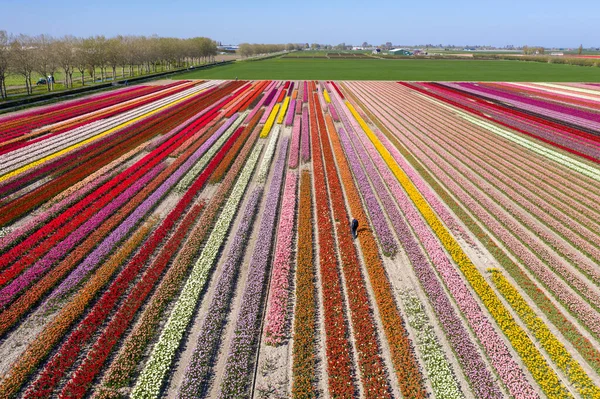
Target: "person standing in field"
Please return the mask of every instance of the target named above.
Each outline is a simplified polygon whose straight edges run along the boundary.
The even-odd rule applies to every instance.
[[[357,231],[359,223],[356,219],[353,218],[351,222],[351,230],[353,238],[354,239],[358,238],[357,237]]]

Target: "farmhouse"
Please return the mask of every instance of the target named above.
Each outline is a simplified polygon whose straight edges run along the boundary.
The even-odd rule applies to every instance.
[[[414,54],[408,50],[404,49],[393,49],[388,52],[391,55],[407,56],[411,56]]]

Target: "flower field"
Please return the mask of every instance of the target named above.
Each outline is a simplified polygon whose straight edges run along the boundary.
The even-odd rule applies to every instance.
[[[600,86],[594,84],[324,81],[209,81],[175,81],[136,86],[0,116],[0,398],[388,398],[600,398]],[[351,236],[350,221],[359,220],[357,239]]]

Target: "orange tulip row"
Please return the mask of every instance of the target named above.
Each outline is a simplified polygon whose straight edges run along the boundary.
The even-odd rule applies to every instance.
[[[146,237],[158,220],[152,219],[147,222],[130,238],[125,242],[113,256],[109,259],[74,297],[65,305],[54,319],[43,329],[32,343],[13,365],[9,373],[0,386],[0,397],[8,397],[15,394],[29,375],[34,372],[41,360],[46,357],[71,326],[73,322],[81,316],[89,304],[110,279],[120,265],[124,262]]]
[[[293,363],[292,368],[293,377],[292,390],[292,398],[312,399],[316,397],[315,381],[316,355],[316,298],[315,269],[313,265],[313,224],[311,179],[309,171],[303,170],[301,177],[298,222],[298,244],[296,270],[296,312],[294,323]]]
[[[320,101],[317,93],[313,93],[314,105],[317,117],[329,191],[334,219],[341,224],[336,223],[337,237],[336,245],[339,250],[340,262],[348,289],[346,293],[348,298],[352,327],[358,359],[361,381],[370,398],[391,398],[391,390],[388,382],[384,364],[380,352],[380,348],[371,304],[364,277],[361,270],[360,261],[348,227],[350,219],[345,207],[344,194],[337,172],[329,141]]]
[[[102,386],[93,397],[114,397],[113,393],[116,389],[126,386],[132,381],[139,362],[152,339],[156,337],[159,325],[167,306],[176,296],[180,292],[184,279],[193,263],[193,258],[208,234],[221,207],[228,197],[229,192],[237,178],[257,139],[260,130],[257,126],[245,144],[238,157],[230,161],[235,161],[215,194],[205,208],[203,213],[177,256],[181,256],[184,260],[179,262],[168,270],[143,312],[139,317],[139,321],[124,342],[119,352],[113,359],[102,381]]]
[[[216,184],[222,180],[232,162],[236,157],[239,151],[246,142],[249,136],[252,132],[258,123],[264,111],[260,110],[250,121],[246,127],[240,127],[239,129],[244,129],[244,130],[238,140],[236,141],[223,160],[223,162],[216,168],[209,181],[212,184]]]
[[[402,394],[406,397],[415,398],[423,398],[427,397],[422,375],[402,317],[395,301],[393,291],[378,250],[376,239],[370,229],[365,229],[359,233],[360,244],[381,319],[390,348],[391,355]],[[340,174],[345,190],[351,213],[357,220],[368,220],[353,179],[351,170],[344,155],[338,135],[334,133],[336,129],[331,116],[327,114],[326,120],[330,138],[337,162]]]
[[[330,204],[328,191],[317,122],[315,112],[314,96],[309,96],[311,141],[313,157],[313,166],[317,227],[319,244],[319,259],[321,278],[323,308],[324,306],[325,341],[327,361],[328,387],[331,398],[353,398],[357,392],[353,382],[353,367],[351,345],[348,339],[350,335],[349,327],[346,321],[342,282],[335,249],[336,245],[334,238],[334,227],[330,212]]]

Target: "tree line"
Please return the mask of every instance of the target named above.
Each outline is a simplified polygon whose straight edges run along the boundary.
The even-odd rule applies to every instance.
[[[298,50],[304,48],[304,46],[300,44],[295,44],[291,43],[285,44],[259,44],[241,43],[238,47],[237,52],[240,56],[245,57],[249,57],[258,55],[275,53],[285,51],[291,51]]]
[[[52,77],[46,81],[48,92],[53,89],[54,75],[59,71],[64,72],[64,83],[67,88],[73,87],[73,74],[79,71],[82,85],[84,85],[86,72],[94,83],[98,80],[105,81],[110,75],[112,79],[117,78],[117,68],[121,67],[121,77],[125,77],[125,71],[128,70],[128,76],[132,76],[137,69],[137,74],[155,72],[159,69],[166,70],[213,61],[217,53],[217,43],[211,39],[204,37],[197,37],[185,39],[153,36],[118,36],[108,38],[102,35],[87,37],[66,36],[58,38],[43,34],[35,36],[23,35],[13,35],[0,30],[0,98],[6,98],[6,79],[9,74],[15,74],[23,77],[28,95],[33,92],[32,76],[35,72],[44,77]]]

